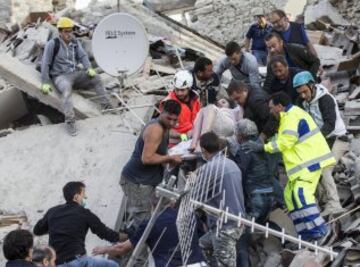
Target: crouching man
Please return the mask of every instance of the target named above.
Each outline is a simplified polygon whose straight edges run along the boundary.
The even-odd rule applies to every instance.
[[[66,129],[71,136],[78,134],[75,126],[75,115],[71,96],[73,86],[86,89],[93,88],[99,96],[102,109],[110,108],[111,106],[100,77],[92,67],[88,57],[80,42],[73,35],[74,22],[70,19],[66,17],[61,17],[58,21],[57,26],[59,33],[59,37],[52,39],[46,44],[42,60],[41,69],[41,76],[42,84],[41,89],[42,93],[47,94],[52,90],[51,83],[53,83],[61,96],[61,103],[63,112],[65,116]],[[77,70],[78,63],[83,64],[84,70]]]

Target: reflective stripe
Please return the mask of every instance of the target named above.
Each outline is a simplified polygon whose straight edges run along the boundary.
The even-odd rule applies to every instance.
[[[271,145],[273,149],[273,152],[279,152],[280,151],[278,146],[275,140],[273,141],[271,141]]]
[[[325,160],[332,158],[333,156],[332,152],[331,152],[327,154],[322,156],[308,161],[304,163],[297,165],[299,166],[294,167],[287,172],[289,177],[291,175],[292,175],[302,170],[303,169],[308,167],[314,164],[319,163]]]
[[[208,265],[204,262],[200,262],[200,263],[189,264],[185,266],[189,267],[205,267]]]
[[[291,219],[294,220],[303,218],[309,216],[319,214],[319,209],[315,206],[307,208],[300,210],[291,212],[290,215]]]
[[[292,135],[293,136],[298,137],[298,133],[295,131],[286,129],[286,130],[283,131],[282,134]]]
[[[306,140],[311,137],[320,132],[320,130],[318,127],[313,130],[307,133],[299,138],[297,143],[300,143]]]
[[[300,232],[304,230],[310,230],[318,226],[320,226],[325,223],[324,219],[321,217],[319,217],[314,220],[310,222],[300,223],[295,225],[295,228],[297,232]]]

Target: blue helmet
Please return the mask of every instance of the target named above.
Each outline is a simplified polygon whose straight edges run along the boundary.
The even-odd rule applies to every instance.
[[[296,88],[309,83],[312,82],[314,83],[315,81],[312,75],[309,71],[303,71],[296,74],[293,79],[293,87]]]

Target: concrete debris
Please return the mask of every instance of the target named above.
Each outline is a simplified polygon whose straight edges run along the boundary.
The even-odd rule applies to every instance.
[[[318,3],[318,4],[311,6],[307,6],[305,9],[304,15],[305,19],[305,25],[310,29],[319,29],[318,22],[319,19],[327,23],[341,25],[349,25],[349,21],[348,23],[339,13],[335,8],[335,7],[330,4],[328,0],[323,0]],[[326,26],[322,26],[324,31],[325,27]]]
[[[39,89],[41,87],[40,74],[30,65],[26,65],[22,63],[16,58],[11,57],[6,53],[1,54],[2,59],[0,63],[0,74],[4,79],[13,84],[18,88],[29,95],[38,99],[45,104],[50,106],[60,111],[61,111],[61,104],[59,99],[55,91],[48,95],[43,95]],[[100,115],[100,113],[96,107],[95,104],[87,100],[81,96],[75,93],[72,94],[73,99],[75,111],[80,118],[92,117]]]
[[[29,223],[33,227],[36,221],[42,217],[44,212],[51,206],[63,203],[63,197],[61,191],[62,186],[68,181],[81,180],[87,184],[89,197],[86,205],[92,210],[109,226],[115,226],[117,215],[123,195],[118,184],[122,168],[131,154],[136,138],[124,125],[120,117],[112,114],[79,121],[78,126],[82,133],[74,138],[66,135],[63,125],[32,126],[25,131],[16,131],[10,135],[0,138],[0,146],[1,156],[0,188],[5,189],[1,191],[0,198],[1,208],[22,208],[26,213]],[[99,244],[99,239],[93,235],[87,237],[87,249],[91,249]],[[0,257],[0,265],[4,266],[4,257]],[[61,155],[61,157],[53,157],[53,155]]]
[[[144,5],[153,10],[158,12],[162,12],[178,10],[180,9],[184,10],[193,8],[196,1],[197,0],[175,0],[177,1],[171,0],[165,0],[167,1],[161,0],[144,0]]]
[[[334,65],[339,64],[342,58],[345,58],[341,55],[343,55],[343,50],[339,48],[320,45],[318,44],[314,44],[315,49],[317,53],[321,63],[321,65],[326,66],[330,65]]]
[[[0,117],[0,129],[4,129],[9,127],[12,122],[22,117],[28,113],[27,107],[25,102],[21,93],[18,89],[14,88],[2,90],[0,92],[0,114],[2,114]]]
[[[40,91],[39,63],[44,44],[56,35],[56,28],[43,20],[46,13],[30,14],[25,18],[21,27],[0,26],[0,152],[0,188],[7,188],[0,193],[0,203],[6,203],[10,207],[22,207],[26,212],[26,220],[32,226],[48,207],[63,202],[58,185],[76,179],[85,180],[90,192],[89,206],[109,225],[115,225],[122,197],[118,183],[121,169],[132,151],[136,138],[143,126],[157,111],[156,105],[168,92],[173,75],[182,65],[190,69],[198,57],[204,55],[215,61],[223,55],[223,44],[231,40],[240,40],[253,21],[253,16],[284,5],[289,1],[273,1],[261,0],[253,1],[217,0],[157,1],[146,0],[145,4],[153,10],[141,5],[122,3],[120,11],[129,13],[140,19],[149,33],[150,53],[142,71],[126,78],[124,83],[97,68],[108,94],[113,96],[111,100],[118,115],[104,115],[100,109],[94,93],[79,87],[72,95],[77,118],[79,122],[80,134],[72,139],[66,135],[62,125],[56,124],[53,117],[61,115],[60,101],[56,92],[44,96]],[[334,171],[334,177],[342,206],[348,211],[339,218],[327,218],[332,232],[324,242],[338,252],[339,256],[331,263],[324,255],[304,250],[287,250],[278,238],[261,236],[255,233],[249,249],[253,266],[341,266],[360,263],[360,210],[356,209],[360,202],[360,52],[359,29],[349,24],[333,6],[339,7],[339,1],[310,1],[305,13],[305,24],[315,31],[308,31],[311,40],[319,56],[322,67],[322,81],[336,98],[351,137],[351,150],[342,157]],[[66,15],[76,20],[75,35],[81,40],[92,61],[91,36],[97,23],[105,16],[114,12],[114,5],[93,2],[87,9],[76,11],[72,9],[62,10],[62,15]],[[293,223],[283,209],[278,208],[270,214],[269,223],[272,228],[284,228],[287,234],[296,235]],[[20,224],[16,216],[3,216],[0,211],[0,241],[3,229],[12,229]],[[190,28],[175,22],[166,16],[175,12],[187,13],[191,17]],[[89,251],[100,242],[92,235],[87,243]],[[47,111],[40,112],[28,104],[34,101]],[[31,113],[33,122],[27,124],[19,122]],[[54,1],[58,7],[64,6],[64,1]],[[22,198],[18,198],[18,192],[22,192]],[[58,153],[61,157],[51,158]],[[166,14],[157,14],[154,10]]]
[[[316,256],[315,253],[308,251],[300,251],[302,252],[297,253],[293,260],[292,261],[289,267],[305,267],[309,266],[316,267],[324,266],[326,255],[319,253]]]

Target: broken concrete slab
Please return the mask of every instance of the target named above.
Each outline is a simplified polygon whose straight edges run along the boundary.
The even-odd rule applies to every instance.
[[[324,66],[335,65],[339,63],[343,57],[342,54],[343,54],[343,50],[339,48],[326,46],[321,45],[317,44],[314,44],[314,47],[317,53],[320,60],[321,65]]]
[[[188,9],[194,7],[196,0],[144,0],[143,2],[145,6],[149,8],[158,12],[163,12],[176,10],[183,9]]]
[[[286,233],[295,236],[297,236],[296,233],[293,223],[288,215],[284,213],[284,210],[278,208],[270,213],[269,217],[269,221],[273,222],[279,226],[279,227],[284,228]]]
[[[2,78],[13,84],[22,91],[33,97],[37,98],[41,102],[54,108],[62,112],[60,100],[56,92],[53,92],[48,95],[44,95],[40,90],[41,85],[40,78],[40,74],[30,65],[26,65],[21,62],[16,58],[14,58],[7,54],[1,52],[0,56],[2,59],[0,63],[0,74]],[[74,107],[75,112],[78,118],[82,118],[99,116],[101,114],[94,103],[85,99],[73,91],[72,96]]]
[[[132,95],[127,102],[127,106],[131,107],[132,112],[127,112],[122,116],[123,120],[127,122],[129,127],[133,129],[135,133],[139,133],[144,125],[142,122],[146,123],[150,120],[155,110],[155,105],[158,101],[155,95],[136,95],[132,94]]]
[[[87,187],[87,205],[109,227],[114,228],[123,194],[119,185],[119,180],[122,168],[132,153],[136,138],[122,125],[120,117],[113,114],[99,117],[82,120],[77,122],[79,133],[75,138],[67,135],[63,124],[44,126],[34,126],[24,131],[16,131],[12,134],[0,139],[0,210],[11,209],[18,211],[24,210],[32,227],[38,221],[50,207],[63,203],[62,188],[68,181],[84,181]],[[106,244],[89,232],[86,242],[87,250],[91,251],[94,246]],[[0,257],[0,266],[4,266],[3,258]],[[40,239],[47,242],[47,236]]]
[[[8,128],[10,123],[20,118],[29,112],[28,111],[26,104],[21,93],[18,89],[14,88],[8,88],[10,89],[1,90],[0,93],[0,129]]]
[[[344,70],[349,71],[353,71],[357,70],[360,66],[360,57],[356,57],[352,58],[343,60],[339,63],[338,70],[338,71],[342,71]]]
[[[317,267],[323,266],[322,264],[325,260],[326,256],[327,255],[320,252],[316,255],[312,252],[304,250],[298,252],[292,261],[289,267],[304,267],[308,266]],[[311,264],[312,265],[307,265],[307,264]]]
[[[145,94],[154,92],[160,90],[164,91],[166,94],[166,91],[169,87],[170,83],[173,79],[173,75],[167,75],[169,76],[164,76],[160,77],[156,76],[151,76],[147,79],[141,78],[143,77],[137,78],[136,77],[133,81],[129,82],[129,86],[133,85],[140,89],[141,92]]]
[[[360,100],[353,100],[351,101],[347,101],[345,104],[345,110],[344,108],[345,115],[349,115],[353,116],[356,115],[360,115]]]
[[[358,97],[360,93],[360,87],[357,87],[357,89],[356,87],[348,97],[349,100],[353,100],[357,98],[358,98]]]
[[[342,25],[350,25],[339,13],[329,2],[328,0],[323,0],[318,3],[318,4],[310,6],[306,6],[304,14],[305,20],[305,24],[307,28],[312,29],[325,30],[325,26],[321,23],[317,23],[318,20],[321,20],[327,23]]]
[[[324,36],[323,31],[316,31],[306,30],[306,32],[311,43],[314,44],[322,44],[324,43],[326,38]]]

